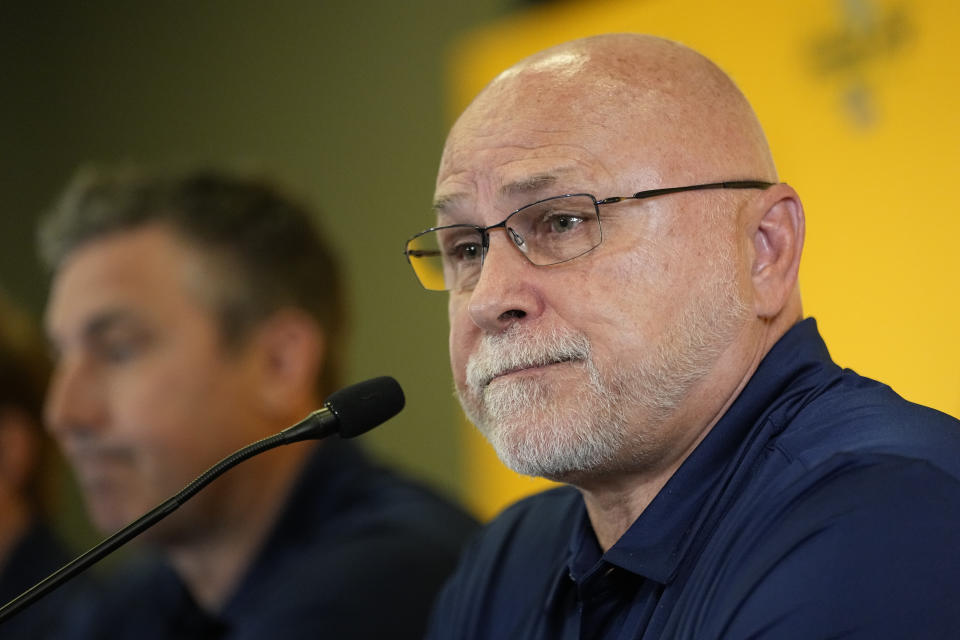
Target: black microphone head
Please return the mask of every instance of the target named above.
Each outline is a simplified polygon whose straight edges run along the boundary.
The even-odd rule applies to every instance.
[[[329,396],[324,405],[338,418],[338,431],[341,437],[350,438],[360,435],[393,417],[404,407],[405,399],[401,387],[393,377],[381,376],[352,385],[337,391]]]

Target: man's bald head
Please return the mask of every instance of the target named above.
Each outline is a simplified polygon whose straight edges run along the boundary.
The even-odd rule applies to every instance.
[[[710,60],[683,45],[653,36],[634,34],[606,34],[564,43],[528,57],[499,75],[477,96],[451,131],[451,142],[463,134],[471,137],[510,126],[520,145],[525,131],[583,129],[586,136],[595,137],[607,153],[616,153],[628,164],[627,173],[642,172],[647,183],[629,182],[632,190],[685,183],[701,179],[748,177],[776,182],[776,172],[763,131],[749,103],[730,78]],[[448,147],[445,162],[453,150]]]

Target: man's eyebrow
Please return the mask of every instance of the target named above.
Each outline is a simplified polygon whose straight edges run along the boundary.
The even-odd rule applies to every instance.
[[[500,189],[500,194],[508,197],[536,193],[556,184],[561,176],[570,170],[566,168],[561,168],[550,172],[538,174],[504,184]],[[461,193],[454,193],[437,197],[433,204],[433,209],[436,215],[446,214],[460,202],[466,199],[468,195]]]
[[[508,196],[522,195],[537,192],[554,185],[558,180],[556,173],[539,174],[505,184],[500,188],[501,194]]]
[[[82,333],[84,340],[95,340],[111,330],[113,328],[136,320],[135,314],[130,311],[131,310],[120,308],[106,310],[97,314],[88,320],[83,329]]]
[[[457,203],[465,198],[465,194],[449,194],[451,195],[440,196],[435,199],[433,203],[433,209],[435,214],[440,214],[445,213]]]
[[[121,308],[102,310],[84,322],[79,338],[84,343],[95,343],[115,327],[135,321],[135,314],[129,310]],[[54,361],[59,360],[64,350],[61,337],[54,334],[48,329],[46,333],[46,340],[49,354]]]

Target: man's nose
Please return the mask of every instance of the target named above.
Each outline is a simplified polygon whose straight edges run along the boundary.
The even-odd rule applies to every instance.
[[[55,368],[45,402],[45,419],[47,427],[54,436],[58,438],[79,430],[90,431],[98,428],[104,421],[104,407],[102,389],[96,370],[82,362],[62,360]]]
[[[486,332],[498,333],[515,323],[539,316],[543,309],[543,301],[538,283],[539,270],[522,253],[508,229],[493,229],[489,237],[489,244],[478,280],[470,294],[468,309],[473,322]]]

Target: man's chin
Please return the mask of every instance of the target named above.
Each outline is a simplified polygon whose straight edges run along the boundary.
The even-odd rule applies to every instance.
[[[84,494],[86,509],[90,520],[97,530],[106,535],[112,534],[131,523],[142,516],[149,510],[156,506],[143,507],[139,501],[131,500],[129,496],[112,486],[105,484],[100,484],[96,490],[85,489]]]
[[[553,480],[561,480],[566,477],[571,469],[571,463],[576,456],[565,446],[563,438],[557,439],[556,425],[548,425],[537,422],[537,415],[515,415],[510,420],[502,420],[481,426],[480,430],[491,444],[503,464],[516,473],[534,477],[542,477]]]
[[[93,507],[90,511],[90,518],[96,529],[103,535],[109,535],[114,533],[126,526],[143,514],[129,515],[125,511],[121,512],[112,505],[102,507],[98,506]]]

